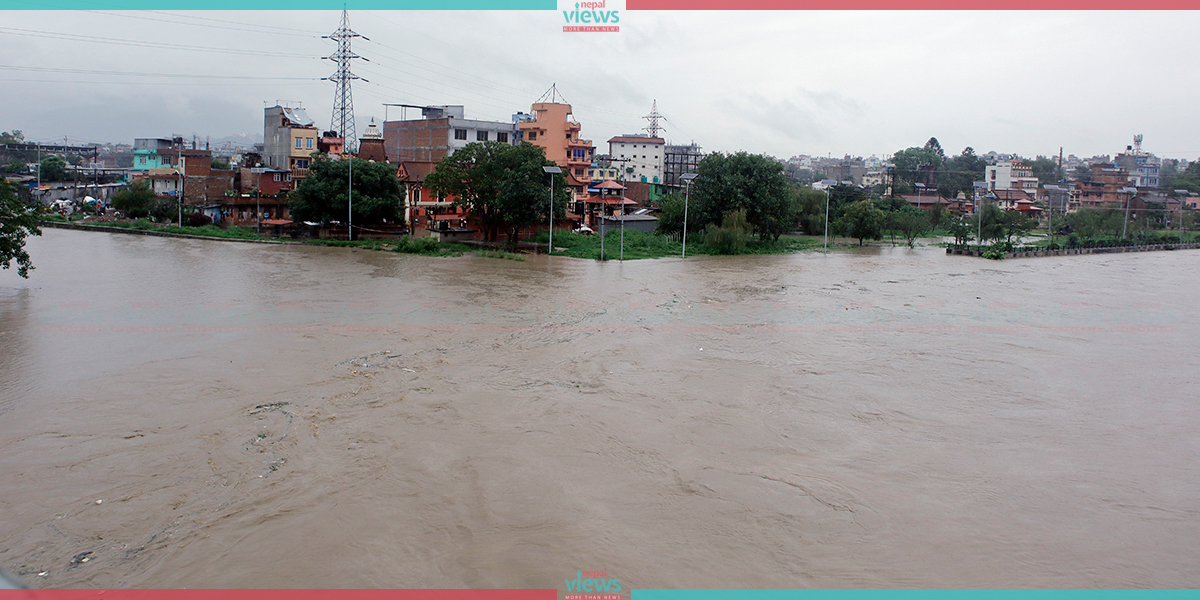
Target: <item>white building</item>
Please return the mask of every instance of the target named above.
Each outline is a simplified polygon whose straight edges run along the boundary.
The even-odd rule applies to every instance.
[[[609,153],[613,165],[621,169],[625,181],[657,183],[663,183],[664,139],[641,134],[633,134],[615,137],[609,140]]]
[[[1013,160],[986,167],[985,180],[989,190],[1025,190],[1035,194],[1038,187],[1038,179],[1033,176],[1032,167],[1018,160]]]

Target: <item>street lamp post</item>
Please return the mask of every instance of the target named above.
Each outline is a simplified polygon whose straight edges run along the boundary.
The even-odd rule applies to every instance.
[[[1047,249],[1050,250],[1053,243],[1053,230],[1052,223],[1053,211],[1054,195],[1062,189],[1056,185],[1045,185],[1044,188],[1047,193],[1047,198],[1048,220],[1047,228],[1048,244]]]
[[[1177,189],[1173,191],[1180,196],[1180,211],[1179,217],[1180,231],[1179,235],[1180,243],[1184,242],[1183,231],[1184,210],[1186,205],[1186,199],[1190,192],[1186,190]]]
[[[829,188],[827,186],[824,191],[826,196],[825,219],[825,231],[824,252],[827,254],[828,250],[829,216],[830,196]]]
[[[1124,220],[1122,234],[1122,240],[1126,240],[1127,226],[1129,215],[1129,207],[1132,197],[1137,193],[1137,189],[1133,187],[1125,187],[1119,191],[1127,195]]]
[[[977,216],[977,246],[982,247],[981,226],[982,218],[979,190],[987,186],[986,182],[973,182],[975,205],[975,209]]]
[[[623,261],[623,244],[625,224],[625,189],[622,184],[621,195],[621,218],[620,241],[619,261]]]
[[[680,176],[680,179],[685,180],[685,208],[683,224],[682,249],[681,258],[686,258],[686,241],[688,208],[688,204],[690,192],[690,185],[697,176],[697,173],[687,173]]]
[[[554,174],[561,174],[561,168],[557,166],[543,166],[543,171],[550,175],[550,200],[549,233],[549,241],[548,254],[552,254],[553,248],[553,228],[554,212],[553,208],[554,186]]]

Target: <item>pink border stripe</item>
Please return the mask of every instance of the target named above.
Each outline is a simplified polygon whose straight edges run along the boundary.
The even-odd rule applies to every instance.
[[[1094,10],[1200,10],[1200,0],[627,0],[626,9],[631,10]]]

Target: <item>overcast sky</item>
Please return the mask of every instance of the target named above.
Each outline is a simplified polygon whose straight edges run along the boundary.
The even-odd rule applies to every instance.
[[[886,155],[936,136],[949,154],[967,147],[1031,156],[1063,152],[1083,157],[1121,152],[1137,132],[1145,135],[1144,148],[1165,158],[1200,158],[1200,119],[1195,118],[1200,72],[1194,65],[1200,12],[624,12],[619,33],[564,33],[558,11],[350,12],[352,28],[371,39],[353,47],[371,62],[357,64],[354,72],[370,81],[354,83],[353,92],[359,134],[372,117],[384,119],[384,103],[465,104],[467,117],[507,121],[555,84],[601,153],[611,136],[640,131],[655,99],[670,141],[699,143],[706,151],[746,151],[776,155]],[[333,74],[332,42],[320,38],[338,27],[337,12],[112,12],[12,11],[0,13],[0,130],[22,129],[29,140],[131,143],[134,137],[262,135],[263,107],[281,101],[301,102],[321,128],[329,128],[334,85],[319,78]]]

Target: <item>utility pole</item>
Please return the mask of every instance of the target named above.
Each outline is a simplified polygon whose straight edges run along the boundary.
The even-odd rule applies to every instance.
[[[178,147],[177,146],[178,154],[180,181],[180,186],[178,206],[178,217],[177,226],[182,228],[182,204],[186,190],[186,171],[184,165],[182,153],[183,145],[181,141]]]

